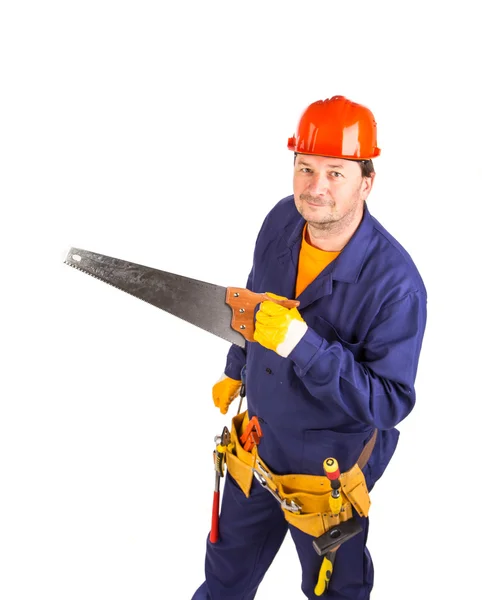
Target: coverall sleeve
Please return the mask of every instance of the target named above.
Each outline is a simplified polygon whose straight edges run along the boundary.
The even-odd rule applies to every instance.
[[[335,402],[354,419],[380,429],[389,429],[394,427],[410,413],[415,403],[415,392],[414,385],[426,321],[426,295],[413,291],[401,299],[383,308],[378,314],[364,342],[358,362],[353,352],[339,341],[328,342],[310,327],[288,357],[295,363],[294,370],[311,394],[322,402]]]

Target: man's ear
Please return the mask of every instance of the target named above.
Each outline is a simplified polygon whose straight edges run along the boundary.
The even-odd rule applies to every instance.
[[[367,200],[366,199],[370,193],[373,186],[374,181],[376,173],[374,172],[367,177],[363,177],[363,179],[361,191],[363,198],[363,200]]]

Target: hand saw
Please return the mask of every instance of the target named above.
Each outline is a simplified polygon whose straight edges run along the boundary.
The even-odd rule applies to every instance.
[[[112,257],[77,248],[71,248],[64,261],[67,265],[80,270],[194,325],[241,347],[245,347],[247,341],[255,341],[253,336],[255,325],[254,315],[256,306],[264,300],[270,300],[288,308],[299,306],[299,300],[276,300],[264,293],[255,293],[245,288],[220,286]]]

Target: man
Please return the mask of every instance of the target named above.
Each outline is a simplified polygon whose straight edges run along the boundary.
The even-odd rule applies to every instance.
[[[366,544],[368,529],[368,503],[365,497],[383,473],[396,448],[399,432],[395,427],[412,411],[415,401],[414,384],[426,321],[426,291],[422,280],[407,251],[370,215],[366,203],[375,179],[372,159],[379,155],[376,124],[370,109],[339,96],[311,104],[302,114],[296,134],[288,142],[288,148],[295,152],[293,194],[280,201],[268,214],[259,232],[247,288],[256,292],[270,292],[271,299],[261,303],[255,317],[255,341],[246,343],[246,351],[235,345],[229,351],[223,377],[213,387],[213,401],[224,415],[239,392],[245,374],[248,419],[257,416],[262,435],[252,454],[238,450],[225,481],[219,525],[219,541],[207,544],[205,580],[192,600],[251,600],[289,530],[302,566],[302,590],[308,599],[369,600],[375,571]],[[343,510],[333,509],[329,517],[351,516],[362,531],[340,544],[327,567],[312,545],[316,536],[328,530],[326,506],[304,511],[319,491],[310,490],[310,496],[293,484],[293,494],[287,496],[282,475],[295,474],[299,487],[314,481],[325,486],[324,460],[335,457],[345,483],[357,469],[356,497],[347,493]],[[237,467],[244,460],[256,476],[252,481],[242,478]],[[299,307],[287,308],[278,303],[284,298],[299,300]],[[277,482],[267,490],[266,481]],[[305,527],[308,517],[314,525]]]

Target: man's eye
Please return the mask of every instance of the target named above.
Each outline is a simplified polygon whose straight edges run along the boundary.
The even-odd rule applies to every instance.
[[[333,177],[338,178],[342,177],[343,175],[339,172],[332,171],[331,174]]]
[[[312,172],[310,168],[303,167],[301,170],[303,173],[310,173]]]

